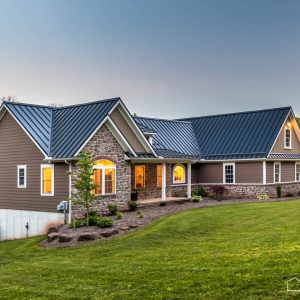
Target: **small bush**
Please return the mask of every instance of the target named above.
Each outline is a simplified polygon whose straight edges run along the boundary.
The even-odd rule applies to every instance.
[[[109,212],[113,215],[116,215],[118,211],[118,208],[116,204],[108,204],[107,209],[108,207]]]
[[[191,202],[199,202],[203,200],[202,196],[198,195],[200,196],[196,195],[193,195],[195,196],[192,196],[191,200],[193,201]]]
[[[168,203],[164,200],[162,201],[160,201],[159,206],[166,206],[167,204]]]
[[[98,217],[97,222],[97,226],[100,227],[104,228],[105,227],[112,227],[113,225],[113,220],[111,218],[105,217]]]
[[[207,197],[208,196],[208,192],[202,187],[198,187],[200,188],[193,190],[192,195],[195,196]]]
[[[86,226],[86,221],[84,220],[73,220],[69,227],[79,228],[85,226]]]
[[[142,210],[138,210],[136,213],[137,217],[139,218],[143,218],[144,216],[144,214]]]
[[[213,197],[217,199],[219,201],[221,201],[223,199],[224,195],[227,191],[227,189],[222,185],[216,185],[211,187],[210,188],[210,192],[212,193]]]
[[[282,194],[282,187],[279,183],[278,185],[277,183],[276,188],[278,198],[281,198]]]
[[[116,218],[118,219],[122,219],[123,217],[123,213],[118,211],[116,214]]]
[[[99,218],[100,217],[94,216],[89,216],[89,226],[97,226],[97,222]]]
[[[137,202],[135,201],[130,201],[128,202],[128,206],[130,210],[131,211],[135,211],[137,208]]]
[[[263,200],[261,201],[266,200],[270,199],[270,196],[266,193],[262,193],[258,195],[257,198],[259,200]]]

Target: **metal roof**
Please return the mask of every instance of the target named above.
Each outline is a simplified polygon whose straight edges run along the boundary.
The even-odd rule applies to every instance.
[[[291,107],[280,108],[228,114],[200,117],[181,119],[191,122],[195,133],[202,158],[208,160],[238,159],[257,158],[266,158],[269,153],[274,142],[286,118],[291,110]]]
[[[45,153],[48,157],[57,158],[66,158],[73,157],[84,143],[98,127],[108,114],[113,107],[119,102],[120,98],[114,98],[112,99],[104,100],[77,105],[57,108],[19,103],[5,102],[5,105],[8,109]]]
[[[296,159],[300,159],[300,152],[299,154],[285,153],[272,153],[267,157],[270,159],[280,159],[278,160],[285,159],[292,159],[292,160]]]
[[[141,129],[145,126],[150,128],[156,131],[156,133],[153,137],[153,147],[157,154],[166,157],[158,150],[164,150],[164,155],[173,155],[177,153],[176,157],[183,157],[198,156],[200,155],[198,147],[196,138],[194,134],[193,127],[191,122],[187,122],[170,120],[166,120],[150,118],[140,117],[134,117],[134,119],[138,125]]]

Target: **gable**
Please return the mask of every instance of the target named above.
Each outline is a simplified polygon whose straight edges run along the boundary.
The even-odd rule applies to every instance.
[[[148,152],[138,138],[130,126],[121,113],[118,107],[110,114],[110,117],[114,123],[118,128],[128,142],[134,150],[135,152],[140,153],[146,153]]]
[[[300,143],[296,132],[298,131],[298,135],[299,133],[299,129],[291,112],[283,124],[283,125],[277,138],[271,151],[271,153],[289,153],[293,154],[300,153]],[[292,145],[292,149],[285,149],[284,145],[285,129],[288,123],[292,123],[291,129]]]

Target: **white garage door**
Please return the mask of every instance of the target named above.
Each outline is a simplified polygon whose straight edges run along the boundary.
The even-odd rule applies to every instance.
[[[18,239],[40,235],[46,234],[48,228],[55,225],[63,223],[63,214],[59,213],[40,212],[32,211],[16,210],[4,209],[0,209],[0,241],[12,239]]]

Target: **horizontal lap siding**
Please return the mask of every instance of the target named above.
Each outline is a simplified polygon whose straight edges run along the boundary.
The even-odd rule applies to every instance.
[[[198,179],[200,184],[201,183],[223,183],[223,167],[222,163],[208,163],[206,164],[201,164],[199,168]]]
[[[284,182],[291,182],[295,181],[295,162],[282,162],[281,165],[281,181]]]
[[[43,154],[40,151],[23,130],[7,111],[0,123],[0,208],[28,210],[35,211],[47,211],[52,212],[56,211],[56,206],[60,201],[68,199],[68,167],[65,163],[55,164],[54,189],[55,196],[40,196],[40,166],[45,163]],[[27,189],[17,189],[17,165],[27,165]]]
[[[235,165],[236,179],[236,183],[263,183],[263,163],[261,162],[237,162]]]

